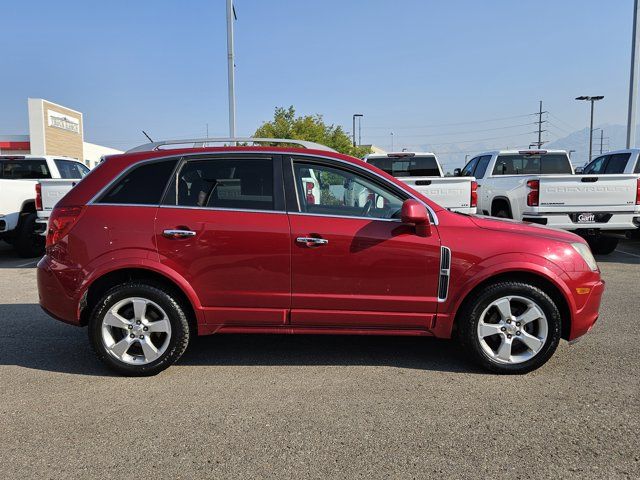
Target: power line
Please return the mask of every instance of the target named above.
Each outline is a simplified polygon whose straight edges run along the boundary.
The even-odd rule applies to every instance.
[[[397,137],[410,138],[416,138],[434,136],[456,135],[460,135],[472,133],[476,133],[502,130],[527,126],[534,125],[538,122],[528,122],[530,123],[525,123],[506,126],[485,129],[481,129],[462,131],[449,132],[439,133],[419,134],[409,135],[396,135]],[[388,135],[368,135],[369,138],[386,138]]]
[[[439,127],[454,126],[475,124],[482,123],[487,123],[491,122],[508,120],[512,119],[528,117],[533,116],[538,114],[536,112],[531,114],[527,114],[505,117],[472,121],[461,122],[444,124],[436,124],[417,126],[402,126],[398,127],[380,126],[367,126],[367,129],[384,129],[389,130],[412,129],[432,128]]]

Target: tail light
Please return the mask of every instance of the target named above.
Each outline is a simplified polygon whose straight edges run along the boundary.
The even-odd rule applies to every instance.
[[[68,234],[79,218],[83,210],[83,207],[77,207],[58,207],[54,208],[49,219],[46,240],[46,246],[49,247],[56,244]]]
[[[317,202],[313,193],[313,190],[315,186],[313,182],[305,182],[306,198],[308,206],[309,205],[313,205]]]
[[[36,193],[35,202],[35,206],[36,210],[40,210],[39,211],[43,209],[42,204],[41,185],[40,183],[36,183],[35,188]]]
[[[470,203],[470,207],[477,207],[478,199],[477,189],[478,185],[476,181],[472,181],[471,184],[471,192]]]
[[[530,190],[527,196],[527,206],[539,206],[539,180],[527,180],[527,186]]]
[[[636,202],[636,205],[640,205],[640,178],[638,178],[637,181]]]

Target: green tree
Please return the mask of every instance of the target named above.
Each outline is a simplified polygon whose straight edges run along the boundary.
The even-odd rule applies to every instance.
[[[351,139],[339,125],[327,125],[320,114],[301,116],[296,116],[294,106],[288,108],[276,107],[273,120],[265,122],[257,129],[253,136],[257,138],[277,138],[303,140],[319,143],[329,147],[341,153],[354,156],[359,158],[371,152],[368,147],[353,147]]]

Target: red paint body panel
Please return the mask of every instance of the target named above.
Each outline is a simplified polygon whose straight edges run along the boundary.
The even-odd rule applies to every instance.
[[[473,289],[496,276],[515,272],[533,274],[553,284],[566,300],[570,315],[570,340],[586,333],[596,321],[604,286],[599,273],[591,271],[570,244],[584,241],[571,233],[534,226],[449,213],[394,178],[357,159],[329,152],[290,148],[258,147],[224,147],[147,152],[112,156],[95,169],[62,199],[58,206],[84,206],[114,177],[141,160],[198,153],[270,152],[325,157],[344,161],[373,172],[422,200],[435,212],[438,221],[427,236],[416,235],[415,226],[399,222],[292,214],[144,206],[87,205],[67,236],[50,248],[38,265],[38,284],[41,305],[55,317],[72,324],[80,324],[80,314],[87,291],[95,281],[112,272],[124,269],[144,269],[164,277],[183,292],[196,312],[199,334],[222,333],[244,333],[432,335],[445,338],[450,336],[459,306]],[[448,296],[445,301],[437,302],[440,246],[450,247],[452,255]],[[197,234],[190,239],[167,239],[162,231],[186,226]],[[318,236],[329,240],[329,244],[314,248],[295,242],[298,236]],[[589,288],[589,294],[578,295],[577,289]]]

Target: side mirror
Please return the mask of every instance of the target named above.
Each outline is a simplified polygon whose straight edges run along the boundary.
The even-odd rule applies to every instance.
[[[459,168],[455,168],[454,171],[454,176],[458,177],[461,176],[461,169]]]
[[[414,224],[417,235],[425,237],[431,235],[430,220],[426,207],[415,199],[409,199],[404,201],[401,210],[401,219],[404,224]]]
[[[575,174],[582,174],[584,171],[584,167],[580,166],[581,167],[576,167],[574,171],[575,171]]]

